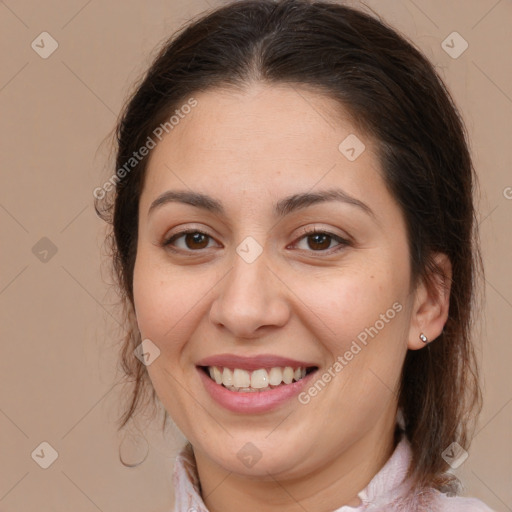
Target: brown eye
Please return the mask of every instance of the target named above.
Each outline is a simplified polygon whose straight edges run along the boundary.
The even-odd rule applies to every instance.
[[[183,239],[185,246],[177,247],[179,249],[186,251],[188,250],[193,251],[207,248],[210,237],[211,238],[208,234],[195,230],[187,230],[176,234],[171,237],[162,244],[165,246],[175,246],[175,240]]]
[[[340,250],[346,246],[351,245],[349,241],[339,236],[332,233],[316,230],[312,230],[304,233],[300,240],[307,239],[307,246],[304,250],[309,250],[315,252],[326,252],[327,250],[332,248],[331,245],[332,241],[338,242],[338,245],[334,247],[334,251]]]
[[[330,235],[326,234],[319,234],[315,233],[314,235],[309,235],[307,239],[314,242],[307,244],[312,249],[317,249],[324,250],[329,248],[331,241]]]

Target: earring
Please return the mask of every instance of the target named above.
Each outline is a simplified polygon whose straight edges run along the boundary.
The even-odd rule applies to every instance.
[[[424,344],[427,344],[429,342],[427,337],[422,333],[420,333],[419,337]]]

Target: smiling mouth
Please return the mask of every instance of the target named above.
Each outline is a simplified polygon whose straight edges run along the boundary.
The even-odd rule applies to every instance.
[[[236,368],[231,368],[216,366],[200,366],[201,370],[205,373],[215,382],[231,391],[240,392],[262,392],[270,390],[297,382],[318,369],[316,366],[308,367],[281,367],[263,368],[252,371]]]

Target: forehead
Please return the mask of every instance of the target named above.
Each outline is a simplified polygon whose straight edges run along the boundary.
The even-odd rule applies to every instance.
[[[318,151],[313,151],[312,142],[322,142],[320,149],[328,155],[337,156],[339,138],[357,131],[351,122],[350,115],[338,102],[324,94],[302,85],[271,85],[255,83],[242,90],[233,88],[208,90],[194,95],[198,105],[188,114],[183,116],[178,125],[172,131],[175,144],[185,150],[193,144],[200,151],[207,151],[254,154],[263,159],[268,152],[274,158],[280,154],[288,154],[294,152],[298,158],[306,155],[314,159],[319,157]],[[185,155],[175,146],[175,156],[180,157]],[[189,158],[196,156],[188,151],[186,155]],[[362,133],[358,133],[360,138],[366,138]]]
[[[187,114],[182,115],[179,121],[150,154],[142,200],[146,203],[167,188],[186,188],[203,192],[215,190],[221,195],[232,195],[235,190],[265,198],[320,188],[343,186],[350,194],[362,197],[371,195],[370,188],[374,188],[374,196],[385,192],[373,141],[355,127],[350,118],[338,102],[319,92],[300,86],[254,84],[243,90],[227,89],[214,89],[192,95],[198,104]]]

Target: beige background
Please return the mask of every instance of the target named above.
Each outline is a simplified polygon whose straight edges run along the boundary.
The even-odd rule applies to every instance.
[[[0,290],[2,345],[0,364],[0,511],[162,512],[171,510],[173,497],[171,475],[176,449],[184,439],[174,427],[164,437],[158,436],[158,425],[148,432],[149,452],[146,462],[131,470],[118,462],[118,438],[114,426],[119,398],[114,297],[108,288],[108,274],[99,268],[103,225],[94,215],[92,192],[112,171],[107,168],[109,146],[101,143],[112,129],[131,85],[145,68],[159,43],[190,17],[217,4],[212,0],[89,1],[83,0],[54,1],[0,0],[1,66],[0,74],[1,142],[0,224],[2,232]],[[457,471],[466,482],[466,494],[479,497],[497,511],[512,511],[512,387],[510,378],[512,315],[511,229],[512,199],[512,79],[512,2],[508,0],[369,0],[366,4],[413,40],[436,65],[461,108],[471,137],[474,160],[482,184],[482,200],[479,207],[487,277],[487,302],[481,331],[485,405],[468,460]],[[451,32],[458,31],[470,46],[459,58],[453,60],[440,45]],[[58,49],[45,60],[31,48],[32,41],[45,30],[58,42]],[[59,455],[49,469],[42,469],[30,455],[46,440]],[[123,444],[137,456],[145,446]],[[46,236],[58,251],[53,255],[46,240],[33,247]]]

